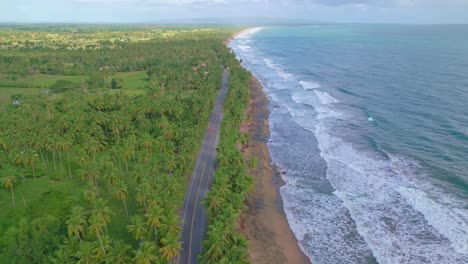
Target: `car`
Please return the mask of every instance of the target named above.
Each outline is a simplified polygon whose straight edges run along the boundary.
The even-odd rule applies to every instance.
[[[208,128],[207,132],[210,133],[212,132],[211,128]]]

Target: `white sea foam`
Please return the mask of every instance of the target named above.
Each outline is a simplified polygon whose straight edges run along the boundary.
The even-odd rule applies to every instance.
[[[377,160],[355,150],[350,144],[329,135],[326,128],[319,124],[315,132],[319,141],[319,146],[328,165],[327,177],[336,190],[335,195],[340,198],[348,209],[356,224],[359,232],[364,238],[379,263],[462,263],[463,259],[468,260],[468,258],[456,253],[446,239],[438,233],[414,207],[401,194],[405,186],[416,190],[417,186],[412,186],[405,178],[390,169],[386,160]],[[452,225],[459,225],[454,221],[444,217]]]
[[[238,45],[237,47],[245,53],[252,53],[252,47],[247,45]]]
[[[265,63],[267,67],[272,69],[275,70],[278,75],[284,79],[287,80],[293,77],[294,75],[283,70],[279,65],[275,63],[270,59],[264,58]]]
[[[368,117],[368,121],[370,122],[374,122],[374,121],[373,117],[369,116],[371,117]]]
[[[251,28],[244,31],[236,36],[236,38],[242,39],[245,38],[250,38],[251,36],[252,35],[258,32],[263,29],[265,28],[263,27],[254,27],[256,28]]]
[[[285,72],[286,71],[281,70],[277,70],[278,75],[279,75],[284,79],[289,79],[294,76],[293,75],[293,74]]]
[[[321,86],[318,82],[308,81],[299,81],[299,84],[306,90],[311,90],[316,89],[321,87]]]
[[[321,104],[325,105],[333,103],[335,103],[339,102],[338,100],[330,95],[326,92],[318,91],[319,90],[314,90],[314,91],[321,103]]]
[[[266,66],[272,69],[275,69],[276,70],[278,66],[272,62],[272,60],[265,58],[263,58],[264,62],[265,62]]]
[[[318,123],[310,120],[315,115],[306,113],[297,106],[287,106],[295,122],[315,134],[318,140],[321,156],[326,160],[328,168],[327,177],[335,189],[335,194],[347,208],[356,224],[358,230],[380,263],[465,263],[468,259],[467,249],[468,229],[467,223],[468,213],[461,202],[452,197],[448,200],[448,194],[423,180],[414,177],[414,172],[407,163],[396,162],[394,157],[391,163],[386,159],[373,157],[371,153],[365,153],[354,149],[352,145],[330,134],[328,122],[336,119],[341,114],[330,107],[329,101],[315,100],[304,93],[293,93],[292,98],[296,103],[314,105],[316,110]],[[298,212],[289,212],[297,217]],[[301,185],[292,187],[302,189]],[[443,196],[446,202],[441,202]]]
[[[414,176],[414,170],[420,170],[419,164],[406,158],[394,155],[389,155],[391,159],[392,169],[409,180],[412,186],[416,186],[419,188],[411,187],[401,187],[397,189],[411,206],[423,214],[427,221],[443,235],[449,239],[454,249],[459,253],[468,255],[468,210],[465,203],[461,201],[449,193],[445,192],[438,188]]]

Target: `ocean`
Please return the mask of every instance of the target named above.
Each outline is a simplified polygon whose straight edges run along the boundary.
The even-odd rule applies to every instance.
[[[283,178],[286,184],[280,189],[288,221],[302,249],[314,264],[369,263],[468,263],[468,25],[377,25],[331,24],[310,26],[253,28],[242,33],[229,44],[242,64],[261,82],[270,101],[270,136],[268,144],[271,157],[286,173]]]

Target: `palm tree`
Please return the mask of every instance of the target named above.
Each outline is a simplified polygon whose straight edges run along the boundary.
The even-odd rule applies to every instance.
[[[117,200],[121,200],[123,203],[127,217],[128,217],[128,213],[127,206],[125,200],[126,200],[128,195],[127,186],[123,181],[119,181],[116,186],[112,194],[113,198]]]
[[[140,143],[142,148],[148,151],[152,149],[152,148],[155,143],[155,142],[154,138],[150,135],[146,133],[142,135],[141,135],[140,139]]]
[[[142,179],[143,179],[145,174],[145,170],[143,166],[139,165],[137,167],[132,170],[132,172],[135,183],[141,183]]]
[[[83,193],[85,201],[93,203],[95,203],[99,196],[99,191],[98,187],[94,186],[93,184],[89,183],[87,188]]]
[[[61,151],[66,151],[67,153],[68,169],[69,177],[72,178],[71,172],[70,157],[70,151],[73,147],[73,143],[72,139],[68,137],[63,137],[65,138],[61,138],[57,143],[57,148]],[[60,157],[61,159],[61,155],[60,153]],[[63,169],[63,164],[62,167]]]
[[[175,256],[179,255],[179,252],[181,248],[181,244],[180,239],[178,235],[169,235],[167,236],[161,240],[163,244],[163,246],[159,250],[162,254],[164,258],[168,261],[172,260]]]
[[[78,252],[75,253],[75,255],[78,259],[77,264],[94,264],[98,263],[97,259],[93,252],[93,247],[94,249],[93,243],[89,242],[84,242],[80,248]]]
[[[213,189],[213,190],[209,192],[207,197],[203,200],[202,204],[207,207],[208,207],[208,214],[210,218],[219,214],[225,201],[222,194],[219,191],[219,189]]]
[[[106,253],[101,236],[102,230],[106,223],[104,222],[102,218],[97,215],[94,214],[93,213],[89,219],[89,221],[90,225],[88,229],[89,231],[97,236],[103,253],[105,257]]]
[[[50,256],[49,255],[49,260],[54,264],[71,264],[71,255],[67,251],[62,248],[59,248],[55,253],[54,257]]]
[[[133,161],[136,162],[135,152],[137,148],[137,138],[133,135],[132,135],[127,138],[125,146],[132,152]]]
[[[112,162],[109,162],[108,166],[104,166],[106,167],[104,172],[109,189],[109,193],[110,191],[112,186],[114,186],[118,180],[118,170],[117,170]]]
[[[106,263],[111,264],[126,264],[131,262],[131,260],[128,254],[131,248],[131,247],[125,244],[124,244],[120,241],[114,241],[113,246],[110,251],[109,251],[106,259]]]
[[[95,243],[95,245],[92,251],[95,255],[99,263],[100,263],[106,259],[107,257],[107,252],[111,251],[111,241],[109,237],[108,236],[104,236],[100,239],[102,239],[102,242],[100,247],[99,243]]]
[[[26,156],[25,156],[23,151],[18,151],[14,152],[11,152],[10,155],[11,159],[13,162],[13,164],[18,165],[18,167],[20,168],[22,179],[23,177],[23,181],[25,181],[25,177],[23,169],[23,167],[26,162]]]
[[[87,223],[85,217],[86,215],[84,210],[85,209],[80,206],[76,206],[72,207],[70,215],[66,221],[67,227],[67,233],[69,237],[72,236],[77,237],[82,243],[82,240],[81,235],[84,234],[85,229]]]
[[[29,151],[27,155],[26,160],[27,164],[32,168],[34,178],[36,179],[35,166],[36,168],[38,161],[39,163],[39,156],[35,150],[31,151]]]
[[[147,232],[147,227],[144,222],[142,217],[139,215],[135,215],[137,216],[132,217],[131,224],[127,226],[128,231],[136,238],[134,239],[141,240],[143,243]]]
[[[97,199],[96,204],[95,202],[94,207],[91,211],[91,214],[97,218],[96,220],[101,222],[102,226],[105,230],[105,231],[108,236],[107,225],[109,222],[110,224],[110,217],[111,213],[110,208],[106,206],[106,201],[102,199]]]
[[[98,185],[97,181],[99,177],[100,173],[100,172],[97,166],[94,162],[91,162],[87,163],[86,162],[78,172],[84,180],[86,180],[91,183],[92,183],[96,186]]]
[[[0,137],[0,147],[5,153],[9,154],[9,152],[11,148],[11,144],[10,140],[7,135],[2,134]]]
[[[166,212],[163,218],[162,217],[163,220],[161,224],[161,226],[165,232],[166,234],[171,233],[177,233],[179,232],[181,228],[180,223],[180,219],[178,214],[174,212]]]
[[[120,148],[120,157],[125,161],[126,169],[127,174],[129,171],[128,162],[130,159],[132,155],[133,151],[132,149],[126,146]]]
[[[140,184],[137,188],[136,201],[139,205],[143,205],[146,213],[148,211],[147,208],[147,203],[150,198],[149,195],[149,190]]]
[[[66,237],[63,241],[61,245],[58,247],[61,249],[67,254],[74,257],[79,250],[82,245],[82,243],[74,237]]]
[[[217,221],[208,226],[208,231],[206,235],[206,239],[203,241],[204,251],[202,258],[204,263],[217,263],[217,260],[221,259],[224,254],[224,252],[227,248],[228,240],[226,234],[227,234],[225,225],[221,221]]]
[[[148,264],[157,263],[158,259],[156,255],[154,253],[156,250],[155,246],[152,243],[148,242],[143,242],[138,249],[139,250],[133,251],[135,255],[136,256],[132,260],[137,264]]]
[[[9,189],[10,189],[12,196],[13,206],[16,206],[15,199],[15,197],[13,189],[14,186],[17,182],[17,177],[11,174],[10,175],[0,178],[0,183],[4,188]]]
[[[53,156],[53,160],[54,170],[56,169],[55,150],[56,152],[56,139],[55,137],[51,137],[48,139],[48,143],[46,147],[48,151],[52,152]]]
[[[145,214],[145,215],[147,219],[147,223],[148,225],[153,227],[154,228],[155,236],[155,242],[158,243],[157,232],[157,230],[160,226],[161,228],[161,223],[162,213],[158,206],[151,206],[149,209],[147,214]]]

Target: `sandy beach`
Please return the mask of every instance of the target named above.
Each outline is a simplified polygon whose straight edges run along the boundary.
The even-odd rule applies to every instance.
[[[269,134],[269,129],[268,118],[269,114],[268,105],[269,101],[263,91],[260,83],[252,76],[250,87],[252,95],[250,105],[247,110],[246,115],[251,115],[252,119],[247,123],[242,124],[241,129],[245,132],[249,132],[251,136],[251,140],[249,146],[243,150],[245,159],[250,160],[252,156],[257,158],[257,168],[250,170],[250,174],[255,177],[255,189],[248,199],[248,212],[244,214],[243,221],[243,231],[247,238],[250,244],[249,254],[252,263],[310,263],[310,261],[300,249],[296,239],[288,224],[284,211],[279,189],[283,183],[280,173],[271,163],[271,159],[266,144]]]

